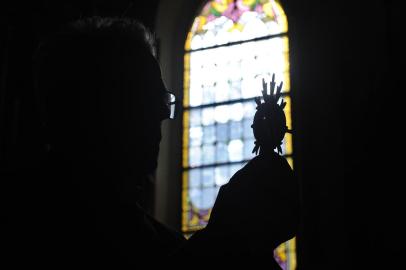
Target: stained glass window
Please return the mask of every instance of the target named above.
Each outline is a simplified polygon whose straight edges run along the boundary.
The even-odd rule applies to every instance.
[[[253,98],[260,95],[262,87],[262,79],[269,81],[273,72],[276,76],[276,80],[284,82],[283,95],[288,104],[285,108],[288,128],[291,128],[288,31],[287,18],[278,0],[211,0],[206,3],[192,25],[185,44],[184,68],[183,159],[182,228],[185,235],[189,235],[206,225],[220,186],[226,183],[237,170],[253,157],[254,138],[251,126],[256,106]],[[296,269],[295,238],[275,249],[275,258],[284,270]],[[292,137],[287,133],[283,145],[283,153],[292,167]]]

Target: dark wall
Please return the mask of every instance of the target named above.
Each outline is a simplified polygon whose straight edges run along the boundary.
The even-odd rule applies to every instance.
[[[401,152],[402,139],[401,130],[403,101],[400,94],[403,88],[400,83],[405,45],[401,40],[401,5],[394,1],[353,1],[345,4],[334,1],[284,1],[283,3],[289,17],[293,100],[293,122],[295,129],[296,169],[302,181],[303,197],[303,225],[298,244],[300,269],[375,269],[379,266],[385,269],[400,262],[400,251],[404,241],[400,220],[403,191],[401,187],[401,159],[395,156]],[[135,1],[131,7],[129,0],[98,1],[40,1],[29,6],[21,6],[13,1],[1,4],[0,15],[0,172],[16,169],[35,169],[35,154],[38,150],[37,123],[31,80],[31,57],[40,37],[64,22],[81,17],[91,15],[129,16],[137,18],[153,29],[155,25],[155,16],[159,1]],[[12,200],[9,189],[14,186],[1,180],[2,206]]]
[[[404,53],[400,38],[401,29],[400,6],[391,1],[353,1],[345,4],[334,1],[284,1],[290,20],[292,88],[293,94],[293,117],[295,130],[296,168],[302,180],[303,194],[303,227],[299,239],[299,261],[304,269],[387,269],[401,262],[400,249],[403,244],[402,227],[399,222],[401,211],[399,195],[401,191],[398,175],[402,165],[395,157],[400,151],[403,138],[398,132],[402,122],[400,110],[402,102],[400,98],[401,57]]]

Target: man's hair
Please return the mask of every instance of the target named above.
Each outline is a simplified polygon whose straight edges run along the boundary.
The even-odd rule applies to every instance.
[[[154,35],[140,22],[126,18],[112,18],[90,17],[69,23],[60,30],[46,38],[39,47],[34,59],[34,79],[38,93],[38,102],[43,121],[53,128],[61,125],[70,128],[70,123],[74,127],[83,115],[96,114],[100,110],[104,110],[101,100],[111,97],[119,99],[124,103],[114,107],[124,111],[129,110],[129,106],[137,106],[137,100],[131,105],[126,106],[130,95],[145,95],[145,84],[142,79],[146,76],[144,66],[156,57],[155,42]]]
[[[35,60],[41,60],[48,55],[53,54],[52,56],[59,55],[58,50],[67,49],[67,43],[81,39],[89,41],[92,40],[96,42],[105,41],[114,39],[121,42],[125,41],[128,43],[135,43],[137,47],[143,47],[156,57],[155,37],[153,33],[141,23],[133,19],[127,18],[101,17],[95,16],[77,20],[62,26],[60,30],[55,32],[44,38],[40,44],[35,56]]]
[[[155,38],[154,34],[150,31],[141,23],[133,19],[125,18],[104,18],[96,16],[78,20],[70,23],[68,27],[73,35],[82,35],[97,38],[116,38],[123,39],[137,43],[137,44],[145,46],[146,49],[150,51],[153,56],[156,56]]]

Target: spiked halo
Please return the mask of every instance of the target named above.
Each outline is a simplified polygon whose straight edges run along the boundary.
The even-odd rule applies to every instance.
[[[269,84],[270,92],[268,95],[268,85],[263,78],[262,82],[263,86],[262,95],[264,103],[261,102],[261,97],[256,97],[255,101],[257,105],[253,123],[251,126],[253,129],[254,136],[256,140],[255,145],[252,152],[256,154],[261,153],[264,149],[268,149],[272,150],[277,149],[278,153],[282,153],[281,145],[286,132],[291,133],[291,132],[286,125],[286,117],[283,110],[287,104],[282,98],[280,101],[283,82],[280,83],[275,92],[275,74],[273,74],[271,82]]]

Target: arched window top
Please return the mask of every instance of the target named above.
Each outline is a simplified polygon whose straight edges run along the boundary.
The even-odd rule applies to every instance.
[[[185,45],[185,50],[195,50],[213,46],[242,41],[286,33],[288,29],[287,20],[286,16],[278,0],[211,0],[206,3],[200,13],[195,19]]]

